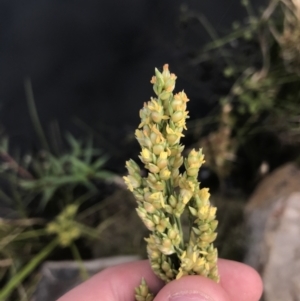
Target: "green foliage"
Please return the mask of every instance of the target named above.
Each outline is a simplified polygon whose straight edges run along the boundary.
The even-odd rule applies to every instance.
[[[88,201],[98,193],[97,182],[110,180],[113,174],[103,168],[109,158],[93,145],[92,137],[86,140],[78,140],[69,133],[66,137],[69,146],[67,150],[60,155],[54,154],[47,150],[43,150],[34,155],[27,155],[22,159],[17,159],[9,154],[8,138],[2,138],[0,144],[0,179],[1,183],[0,196],[0,201],[8,206],[8,213],[0,219],[0,280],[2,288],[0,292],[0,300],[16,300],[17,296],[23,300],[29,300],[35,281],[35,270],[41,262],[50,257],[59,248],[69,248],[75,260],[81,261],[80,251],[76,245],[79,238],[94,240],[100,238],[101,232],[105,227],[87,222],[90,215],[95,213],[102,206],[95,207],[92,211]],[[86,279],[87,275],[81,264],[82,274]],[[109,218],[103,223],[108,224]]]
[[[211,154],[216,157],[207,161],[217,174],[222,183],[230,174],[233,164],[239,160],[238,151],[246,145],[259,133],[271,134],[277,138],[281,145],[288,145],[300,149],[299,123],[295,122],[300,117],[300,67],[299,60],[300,54],[299,47],[300,9],[299,2],[291,0],[270,1],[269,5],[261,11],[256,11],[248,0],[240,2],[246,9],[248,16],[242,23],[234,22],[232,30],[227,36],[219,37],[216,32],[213,37],[210,33],[216,31],[199,21],[207,30],[213,40],[196,53],[192,63],[207,61],[213,64],[222,60],[225,65],[223,72],[224,80],[232,81],[232,86],[228,94],[223,96],[220,100],[220,109],[217,117],[213,119],[213,131],[200,141],[205,153],[210,153],[206,148],[210,147]],[[198,14],[185,9],[185,19],[195,19]],[[219,150],[211,145],[217,141],[219,145],[227,146]],[[261,156],[261,150],[252,155]],[[266,159],[261,157],[261,161]]]
[[[26,179],[22,179],[18,182],[21,188],[32,193],[38,194],[42,195],[39,206],[42,210],[56,193],[65,194],[67,190],[74,190],[78,185],[82,185],[93,192],[97,190],[93,182],[97,180],[108,180],[113,174],[103,169],[104,164],[107,162],[108,158],[106,155],[102,155],[100,150],[94,149],[91,138],[87,141],[86,145],[79,141],[69,134],[68,133],[67,138],[71,148],[69,152],[60,156],[56,156],[48,152],[44,151],[38,159],[32,161],[31,168],[35,178]],[[98,159],[93,160],[97,155]]]

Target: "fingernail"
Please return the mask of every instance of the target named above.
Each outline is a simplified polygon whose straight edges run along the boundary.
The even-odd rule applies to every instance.
[[[214,300],[205,294],[201,292],[197,291],[183,291],[181,292],[180,292],[170,296],[168,301],[214,301]]]

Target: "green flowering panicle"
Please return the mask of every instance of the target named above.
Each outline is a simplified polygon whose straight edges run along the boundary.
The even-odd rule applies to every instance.
[[[188,99],[184,91],[174,94],[176,76],[169,72],[167,63],[161,72],[156,69],[151,81],[156,97],[147,102],[140,111],[141,122],[135,133],[137,140],[142,148],[139,157],[148,173],[146,177],[142,177],[139,165],[131,159],[125,163],[129,174],[124,179],[129,189],[134,195],[137,201],[137,213],[151,233],[147,240],[147,251],[151,266],[156,275],[166,282],[188,275],[203,275],[219,282],[217,266],[217,251],[213,244],[217,234],[215,232],[217,225],[216,216],[216,208],[210,205],[208,188],[199,189],[198,174],[199,170],[204,161],[204,156],[201,150],[197,151],[193,149],[189,154],[187,158],[183,158],[182,153],[185,147],[179,142],[186,127],[186,120],[189,116],[186,110]],[[189,238],[184,240],[180,218],[185,210],[188,212],[191,223]],[[137,290],[137,300],[147,300],[148,288],[141,294],[141,288],[146,286],[144,279],[141,285]],[[179,169],[183,164],[186,172],[180,173]]]
[[[149,292],[149,289],[144,279],[142,279],[140,286],[135,289],[135,295],[136,301],[152,301],[154,298],[153,294]]]
[[[74,240],[78,239],[81,235],[81,232],[78,226],[74,221],[74,219],[76,215],[78,210],[78,206],[74,204],[70,205],[68,205],[57,217],[56,219],[48,224],[46,230],[49,234],[56,234],[58,237],[58,239],[60,246],[65,247],[70,246]]]

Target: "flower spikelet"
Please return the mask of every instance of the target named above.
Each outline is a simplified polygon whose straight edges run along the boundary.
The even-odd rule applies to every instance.
[[[204,162],[204,156],[201,150],[192,149],[187,157],[183,158],[182,154],[184,147],[179,141],[184,136],[183,131],[187,129],[185,120],[189,118],[187,108],[188,97],[184,91],[174,94],[176,76],[170,72],[167,63],[161,73],[157,68],[151,80],[156,96],[146,103],[140,111],[141,122],[135,132],[136,138],[141,147],[141,151],[139,157],[147,172],[146,176],[142,177],[139,166],[133,159],[126,162],[128,173],[124,180],[128,188],[134,195],[137,201],[137,213],[151,233],[146,239],[148,257],[154,273],[164,281],[168,282],[186,275],[202,275],[217,281],[219,280],[217,265],[217,251],[213,244],[216,237],[216,208],[210,204],[208,189],[199,187],[198,172]],[[189,239],[184,239],[180,218],[186,209],[190,217],[191,225]],[[144,279],[141,284],[136,290],[136,301],[147,301],[152,300]],[[183,164],[186,170],[181,174],[180,169]]]
[[[154,295],[150,293],[148,287],[144,278],[143,278],[141,282],[140,286],[135,289],[135,297],[137,301],[152,301],[154,299]]]
[[[56,218],[55,220],[49,223],[46,228],[47,233],[52,234],[57,234],[59,244],[63,247],[67,247],[71,245],[73,241],[77,239],[81,236],[81,232],[80,228],[76,222],[75,219],[78,209],[78,205],[72,204],[66,207]]]

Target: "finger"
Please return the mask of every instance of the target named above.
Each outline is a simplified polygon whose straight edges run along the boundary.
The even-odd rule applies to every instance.
[[[162,288],[153,301],[231,301],[227,293],[222,286],[211,280],[202,276],[185,276],[178,280],[171,282]]]
[[[263,286],[262,281],[260,277],[256,271],[251,267],[241,263],[229,260],[219,260],[218,264],[219,270],[221,277],[220,284],[227,292],[229,296],[231,301],[254,301],[259,300],[262,294]],[[237,290],[239,291],[239,295],[236,294]]]
[[[154,301],[165,301],[171,298],[178,298],[182,295],[187,300],[186,295],[193,291],[192,300],[198,300],[202,295],[202,300],[229,301],[258,301],[261,294],[262,288],[261,281],[257,273],[251,268],[243,264],[227,260],[220,259],[218,263],[221,279],[220,283],[218,284],[211,280],[200,276],[188,276],[172,282],[165,286],[159,293]],[[154,275],[147,260],[130,263],[125,264],[110,268],[96,275],[86,282],[76,288],[57,301],[80,301],[78,300],[93,301],[99,300],[106,301],[130,301],[134,300],[134,288],[139,285],[142,277],[145,278],[152,292],[156,293],[163,287],[163,283]]]
[[[130,301],[135,300],[135,293],[134,289],[140,284],[142,277],[145,279],[150,289],[153,293],[157,293],[164,284],[161,280],[156,277],[150,267],[148,259],[124,264],[109,268],[98,274],[97,274],[56,301],[100,301]]]
[[[262,292],[262,283],[257,273],[251,268],[243,264],[227,260],[220,259],[218,262],[219,271],[221,279],[220,283],[217,283],[207,278],[200,276],[187,276],[168,284],[162,288],[154,300],[155,301],[236,301],[258,301]]]

